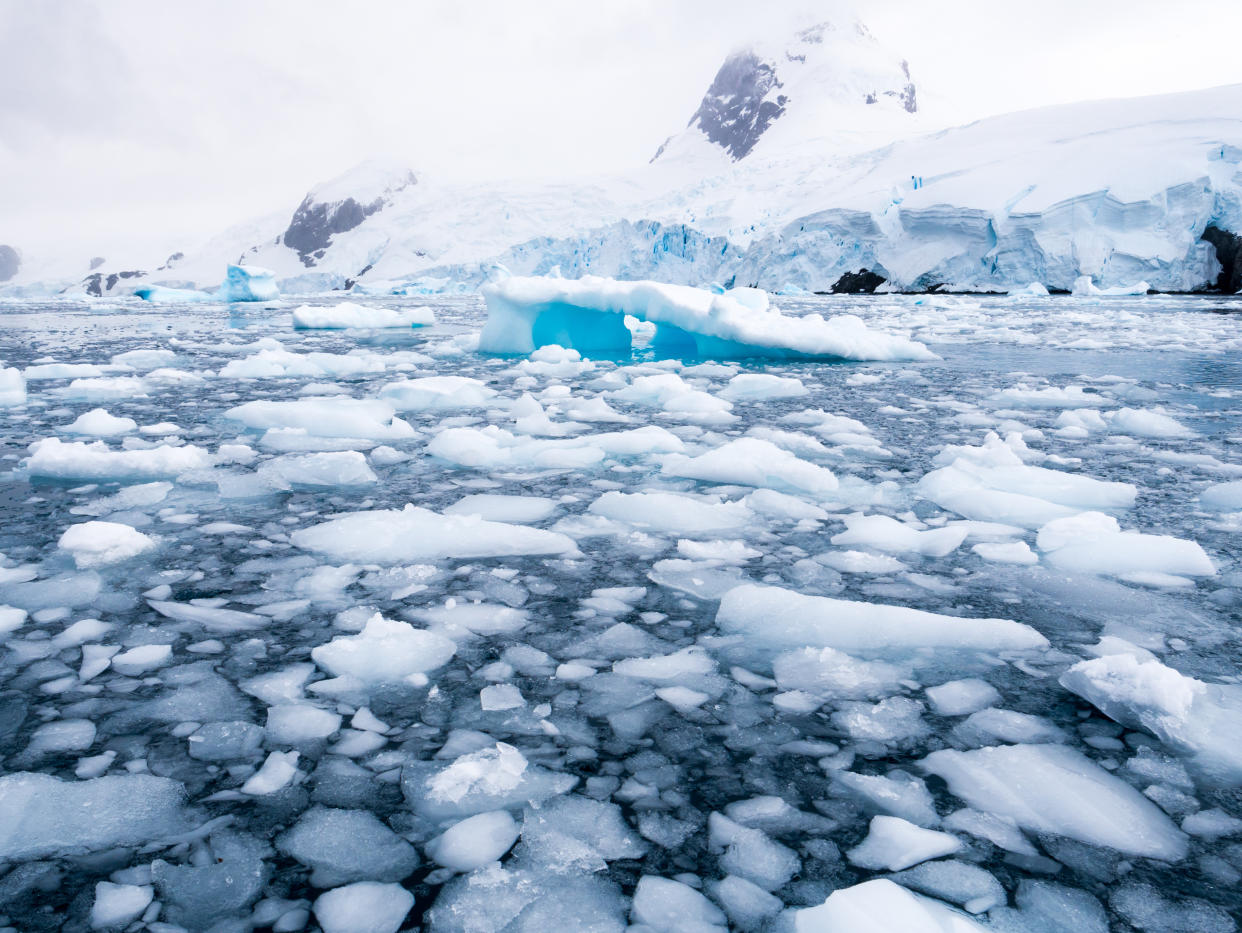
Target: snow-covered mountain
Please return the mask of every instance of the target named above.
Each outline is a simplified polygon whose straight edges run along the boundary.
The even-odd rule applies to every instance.
[[[300,204],[231,229],[197,248],[152,263],[96,269],[77,281],[30,285],[24,268],[0,294],[61,290],[118,295],[143,284],[217,286],[226,263],[241,262],[273,269],[287,293],[362,287],[373,290],[477,286],[496,262],[520,273],[595,274],[683,283],[730,282],[781,290],[933,289],[1004,290],[1034,282],[1065,290],[1082,274],[1107,287],[1145,281],[1159,290],[1240,289],[1242,275],[1242,85],[1152,97],[1064,105],[992,117],[965,126],[917,136],[916,90],[903,64],[854,23],[804,30],[776,49],[757,47],[728,57],[687,129],[667,143],[659,157],[625,175],[592,180],[445,185],[392,162],[368,163],[310,191]]]
[[[862,22],[848,20],[842,23],[825,22],[800,30],[788,42],[755,44],[734,52],[724,61],[684,131],[666,140],[651,161],[724,156],[733,161],[774,153],[789,146],[811,143],[821,151],[839,152],[877,145],[918,128],[912,119],[918,110],[916,89],[906,62],[880,45]]]

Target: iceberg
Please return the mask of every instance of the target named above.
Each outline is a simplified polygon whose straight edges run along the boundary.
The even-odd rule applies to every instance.
[[[225,280],[213,294],[195,289],[168,287],[154,284],[137,287],[133,293],[136,297],[153,303],[246,302],[260,302],[278,299],[280,295],[275,278],[275,273],[265,268],[228,264]]]
[[[593,276],[572,280],[553,277],[512,277],[491,282],[481,288],[489,314],[478,345],[481,352],[503,354],[528,354],[551,343],[581,351],[629,352],[632,339],[625,316],[656,325],[651,345],[665,352],[705,357],[726,358],[828,359],[870,361],[918,361],[938,358],[923,345],[907,338],[873,331],[854,315],[839,315],[827,320],[816,314],[796,317],[779,312],[761,289],[732,289],[720,294],[699,288],[648,281],[627,282]]]
[[[256,302],[276,300],[281,296],[275,280],[275,273],[270,270],[258,267],[229,264],[226,270],[226,276],[217,293],[218,300],[229,302]]]
[[[21,371],[15,368],[5,368],[0,365],[0,407],[11,407],[25,404],[27,397],[26,381]]]

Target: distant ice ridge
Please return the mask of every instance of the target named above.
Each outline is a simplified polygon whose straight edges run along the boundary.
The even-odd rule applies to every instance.
[[[780,313],[763,290],[739,287],[718,294],[704,289],[647,281],[631,282],[588,276],[575,280],[552,277],[508,277],[490,283],[482,289],[489,315],[478,346],[481,352],[525,354],[552,344],[584,351],[630,350],[632,337],[624,316],[656,325],[652,345],[666,351],[704,357],[725,358],[767,357],[866,360],[928,360],[938,358],[923,345],[906,338],[872,331],[856,316],[840,315],[826,320],[817,314],[794,318]]]

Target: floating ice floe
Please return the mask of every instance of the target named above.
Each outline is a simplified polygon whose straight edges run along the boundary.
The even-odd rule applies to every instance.
[[[1199,768],[1215,780],[1232,785],[1242,783],[1242,750],[1236,738],[1242,734],[1242,687],[1230,684],[1211,684],[1186,676],[1154,659],[1142,661],[1129,654],[1112,654],[1076,664],[1062,675],[1060,684],[1087,700],[1112,719],[1128,727],[1146,730],[1171,748],[1191,758]]]
[[[670,455],[663,460],[660,470],[667,475],[719,483],[771,488],[780,491],[808,494],[822,497],[838,490],[838,479],[830,470],[804,460],[766,440],[750,437],[743,437],[728,442],[697,456]]]
[[[1122,531],[1116,519],[1100,512],[1083,512],[1076,515],[1053,520],[1039,529],[1036,541],[1046,563],[1063,570],[1111,575],[1134,582],[1162,585],[1183,585],[1188,577],[1213,576],[1217,569],[1198,543],[1165,535],[1153,535]]]
[[[983,933],[987,928],[940,902],[914,894],[895,882],[885,879],[876,879],[834,891],[822,905],[794,911],[792,917],[792,933],[936,933]]]
[[[60,549],[70,554],[79,569],[88,569],[111,565],[128,560],[155,548],[157,541],[128,525],[104,521],[89,521],[71,526],[61,535],[58,544]]]
[[[578,552],[574,541],[562,534],[541,529],[484,520],[472,515],[444,515],[411,505],[401,510],[381,510],[351,513],[292,533],[290,539],[294,545],[338,560],[392,564],[453,558],[461,559],[519,555],[568,555]]]
[[[1127,854],[1175,862],[1187,856],[1188,839],[1157,806],[1139,792],[1073,749],[1059,745],[1015,745],[983,748],[971,751],[940,750],[929,755],[921,762],[924,770],[945,779],[951,792],[977,810],[1011,820],[1027,831],[1051,833]]]
[[[335,304],[322,306],[302,305],[293,311],[292,320],[293,326],[298,329],[346,329],[353,328],[368,329],[401,328],[428,326],[435,323],[435,314],[429,306],[397,310],[366,306],[351,302],[340,302]]]
[[[498,394],[480,380],[461,376],[450,375],[416,378],[388,384],[380,390],[379,396],[400,411],[450,411],[484,407]]]
[[[180,782],[147,774],[116,775],[69,782],[47,774],[20,772],[0,776],[0,858],[9,862],[83,853],[118,847],[138,845],[185,830],[186,815],[183,809],[184,789]]]
[[[31,456],[23,463],[29,476],[57,479],[145,483],[153,480],[173,478],[190,471],[210,466],[210,458],[206,450],[196,446],[162,446],[146,449],[114,451],[103,442],[64,442],[54,437],[35,442],[30,448]]]
[[[442,666],[452,658],[456,650],[454,642],[439,634],[415,628],[406,622],[386,619],[376,612],[368,621],[362,631],[354,635],[342,636],[312,649],[311,655],[315,662],[337,678],[337,682],[319,682],[314,687],[321,692],[337,692],[388,683],[406,682],[425,686],[427,672]]]
[[[96,408],[77,417],[73,422],[62,429],[65,433],[101,437],[112,437],[132,433],[139,427],[133,419],[113,416],[102,408]]]
[[[290,429],[303,431],[309,436],[327,438],[354,438],[374,440],[398,440],[413,437],[415,432],[408,423],[395,416],[395,409],[390,403],[380,400],[331,397],[315,397],[286,401],[251,401],[227,410],[223,415],[256,430]]]
[[[905,607],[805,595],[779,587],[748,584],[731,589],[722,597],[716,621],[723,633],[745,636],[747,646],[781,649],[809,646],[833,648],[854,654],[905,653],[934,648],[989,651],[1045,649],[1049,642],[1032,627],[1011,620],[953,617]]]
[[[1109,482],[1063,471],[1028,465],[1018,453],[1026,447],[1016,434],[1002,442],[996,434],[990,433],[981,447],[948,447],[935,459],[939,468],[925,475],[914,488],[918,494],[942,507],[970,519],[1011,524],[1034,529],[1055,519],[1068,517],[1086,509],[1112,510],[1132,508],[1137,494],[1135,486],[1129,483]]]
[[[583,351],[629,351],[632,337],[625,323],[625,315],[657,326],[652,344],[665,351],[721,358],[767,357],[866,360],[927,360],[937,358],[925,346],[906,338],[869,330],[857,316],[843,315],[826,320],[818,315],[788,316],[769,304],[767,294],[757,289],[736,289],[720,294],[697,288],[646,281],[631,282],[588,276],[575,280],[547,277],[508,277],[482,287],[489,313],[478,348],[483,352],[527,354],[550,343]]]
[[[27,398],[26,379],[20,369],[0,367],[0,407],[11,407],[25,404]]]

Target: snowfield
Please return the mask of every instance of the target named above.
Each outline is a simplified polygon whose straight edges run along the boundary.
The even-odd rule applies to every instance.
[[[478,933],[525,931],[1024,931],[1234,931],[1242,908],[1242,688],[1237,615],[1242,604],[1242,338],[1224,300],[1165,296],[781,296],[643,282],[497,276],[485,298],[350,294],[285,308],[60,300],[6,303],[0,415],[0,911],[9,929],[192,930]],[[376,185],[373,200],[398,202],[423,188]]]

